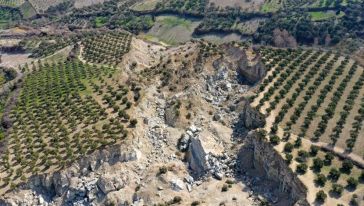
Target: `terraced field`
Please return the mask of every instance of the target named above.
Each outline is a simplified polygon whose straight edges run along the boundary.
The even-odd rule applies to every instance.
[[[334,198],[343,194],[348,196],[358,193],[363,193],[364,185],[359,183],[363,181],[364,153],[363,149],[364,143],[364,69],[357,64],[353,59],[329,52],[316,51],[263,49],[261,53],[267,66],[268,74],[258,89],[258,93],[251,104],[267,116],[267,124],[265,129],[268,133],[270,140],[286,157],[289,163],[295,160],[291,166],[297,173],[305,174],[310,165],[312,177],[308,174],[302,177],[307,184],[316,183],[311,187],[322,189],[334,199],[328,202],[336,203]],[[340,187],[334,184],[346,185],[346,191],[341,191],[339,195],[331,191]],[[322,179],[327,180],[331,179],[331,186],[317,184]],[[338,177],[332,181],[332,170],[340,170]],[[317,191],[316,188],[310,191]]]
[[[126,33],[120,32],[109,32],[109,33],[97,35],[86,39],[81,43],[84,48],[83,57],[86,61],[94,63],[112,64],[116,65],[120,63],[123,55],[129,51],[129,49],[132,37],[131,35]]]

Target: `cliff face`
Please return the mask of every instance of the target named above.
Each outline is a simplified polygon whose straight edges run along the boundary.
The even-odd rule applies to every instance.
[[[25,195],[24,197],[15,190],[12,195],[12,192],[0,199],[0,205],[48,205],[48,202],[54,205],[74,205],[74,203],[81,205],[89,205],[94,201],[98,201],[102,202],[108,193],[123,188],[125,184],[125,180],[121,177],[117,176],[99,175],[97,170],[105,164],[112,165],[121,162],[137,161],[139,155],[138,151],[133,149],[122,147],[124,146],[116,145],[109,148],[98,151],[84,158],[73,164],[69,168],[50,174],[38,175],[33,177],[25,184],[18,187],[22,191],[34,191],[29,195]]]
[[[250,105],[249,101],[243,99],[237,104],[236,111],[239,115],[238,117],[238,121],[235,123],[233,131],[234,131],[234,137],[238,138],[242,138],[246,136],[249,131],[259,128],[264,127],[265,123],[265,119],[264,115],[263,115],[253,108]]]
[[[224,52],[225,50],[226,55],[233,63],[237,71],[241,78],[249,84],[255,84],[259,82],[266,74],[266,70],[264,65],[261,61],[261,58],[259,54],[255,54],[249,55],[251,53],[255,53],[253,52],[246,52],[249,50],[238,47],[228,44],[230,45],[225,45]]]
[[[260,178],[265,179],[271,184],[274,184],[276,187],[276,194],[280,193],[286,196],[281,199],[285,199],[290,203],[287,205],[309,205],[306,199],[307,188],[304,185],[287,165],[284,160],[264,137],[257,133],[259,132],[252,131],[247,135],[245,142],[243,155],[239,157],[241,161],[238,161],[243,165],[240,165],[244,170],[249,171],[254,171],[254,175],[260,176]]]
[[[255,58],[257,60],[253,61],[249,61],[246,57],[247,56],[243,56],[239,59],[238,64],[238,73],[250,84],[255,84],[261,80],[266,74],[266,70],[262,62],[261,62],[259,57]]]
[[[242,126],[249,130],[256,129],[264,126],[265,124],[265,119],[263,115],[256,110],[251,107],[248,101],[243,101],[241,104],[241,111],[239,115],[239,118],[242,124]]]

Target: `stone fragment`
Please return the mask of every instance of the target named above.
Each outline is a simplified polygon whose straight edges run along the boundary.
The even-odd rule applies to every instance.
[[[185,186],[183,181],[180,179],[172,179],[170,182],[172,190],[176,191],[180,191],[184,189]]]

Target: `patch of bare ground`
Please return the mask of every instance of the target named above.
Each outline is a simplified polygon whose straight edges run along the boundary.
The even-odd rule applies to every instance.
[[[0,46],[3,47],[9,47],[18,45],[18,43],[22,40],[18,39],[0,39]]]
[[[144,0],[140,1],[136,3],[132,6],[132,9],[138,11],[147,11],[152,10],[156,7],[157,3],[161,2],[161,0]]]
[[[13,27],[5,30],[1,30],[0,32],[0,36],[3,37],[11,37],[13,38],[19,36],[23,36],[30,33],[34,33],[37,31],[35,30],[30,28],[22,27]]]
[[[250,20],[242,22],[237,25],[236,24],[236,28],[240,31],[245,34],[254,34],[257,30],[259,26],[263,21],[264,23],[264,19],[252,19],[254,20]]]
[[[363,68],[364,66],[364,47],[360,47],[354,54],[353,57]]]
[[[101,4],[109,0],[75,0],[74,3],[75,8],[81,8],[89,6],[96,4]]]
[[[240,7],[242,10],[247,11],[259,11],[261,6],[264,4],[264,0],[254,0],[250,1],[240,0],[212,0],[209,2],[211,6],[212,5],[222,8],[230,7],[234,8]]]
[[[121,65],[125,66],[128,69],[135,69],[135,71],[140,71],[144,69],[149,68],[159,63],[161,57],[168,54],[165,52],[166,48],[165,47],[158,44],[147,42],[137,38],[133,38],[131,43],[131,47],[129,52],[124,56]],[[130,67],[134,64],[132,63],[136,63],[135,68]]]
[[[0,66],[7,67],[11,67],[16,68],[21,65],[23,65],[27,63],[30,63],[35,60],[29,57],[30,54],[1,54],[1,61]]]

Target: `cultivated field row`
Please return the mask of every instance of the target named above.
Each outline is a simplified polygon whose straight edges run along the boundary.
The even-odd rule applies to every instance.
[[[360,137],[364,137],[363,129],[362,104],[364,76],[363,68],[359,67],[354,61],[334,54],[316,51],[312,56],[305,53],[297,59],[293,59],[288,56],[288,62],[282,62],[276,59],[266,61],[268,68],[272,68],[263,82],[259,89],[260,92],[254,100],[252,105],[258,108],[262,113],[273,117],[274,120],[272,126],[273,132],[279,126],[283,128],[285,132],[284,136],[287,137],[291,132],[302,138],[306,138],[316,142],[321,142],[328,143],[333,146],[341,147],[348,152],[352,152],[362,157],[364,155],[360,145],[355,143],[364,141]],[[270,58],[271,53],[264,53],[265,59]]]

